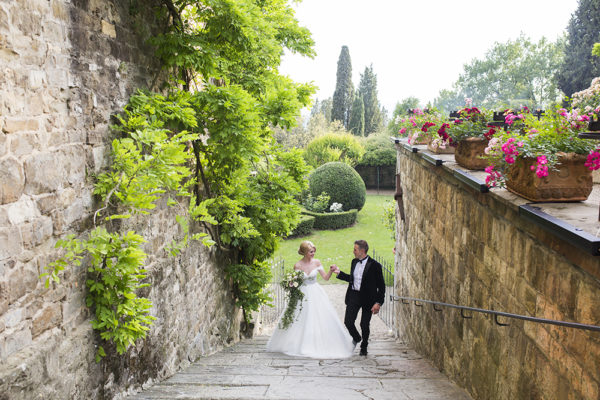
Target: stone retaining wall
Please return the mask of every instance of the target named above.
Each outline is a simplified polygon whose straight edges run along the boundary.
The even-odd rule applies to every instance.
[[[481,193],[465,185],[454,177],[452,170],[456,165],[450,162],[437,167],[423,160],[420,155],[398,146],[398,171],[400,175],[406,220],[400,223],[397,243],[396,286],[398,295],[558,320],[600,325],[600,259],[587,254],[539,227],[522,219],[515,204],[495,192]],[[471,319],[463,319],[458,310],[446,308],[441,312],[434,311],[431,305],[416,306],[397,302],[395,306],[399,334],[477,399],[600,399],[600,333],[499,317],[501,322],[511,324],[505,327],[496,325],[493,318],[475,313]]]
[[[154,303],[152,314],[158,318],[147,339],[122,357],[110,356],[100,364],[94,362],[97,334],[91,330],[89,310],[85,306],[85,268],[67,269],[60,284],[45,289],[39,275],[57,255],[54,245],[57,239],[71,233],[84,235],[90,229],[92,212],[95,208],[92,176],[105,166],[111,135],[109,131],[110,117],[121,110],[134,90],[160,82],[159,69],[152,50],[146,43],[151,28],[158,29],[152,8],[159,1],[75,0],[0,0],[0,399],[95,399],[108,398],[146,382],[168,376],[190,361],[238,338],[239,317],[222,271],[225,260],[218,260],[213,252],[197,245],[177,258],[169,258],[163,248],[179,233],[173,213],[163,203],[153,215],[126,223],[147,238],[149,280],[152,285],[147,294]]]

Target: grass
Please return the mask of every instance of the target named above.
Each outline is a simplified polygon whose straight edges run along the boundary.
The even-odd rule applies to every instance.
[[[331,264],[337,264],[344,272],[349,272],[351,261],[354,257],[353,252],[354,240],[365,239],[369,244],[369,254],[372,255],[374,250],[379,257],[388,260],[392,265],[394,260],[393,251],[395,244],[392,232],[383,225],[383,208],[386,202],[394,200],[390,194],[383,195],[367,194],[365,206],[358,214],[357,222],[352,227],[336,230],[315,230],[309,235],[297,238],[283,240],[273,258],[283,258],[286,271],[291,270],[293,266],[301,257],[298,253],[299,246],[302,241],[308,240],[314,243],[317,249],[315,257],[321,261],[327,272]],[[332,278],[328,283],[345,283],[337,279]]]

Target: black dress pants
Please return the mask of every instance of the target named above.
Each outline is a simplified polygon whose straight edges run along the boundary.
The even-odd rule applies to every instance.
[[[371,308],[370,306],[361,304],[361,300],[358,291],[351,290],[346,307],[344,323],[353,339],[356,342],[361,342],[361,349],[367,349],[370,332],[370,322],[372,315]],[[362,338],[355,326],[355,322],[357,318],[359,309],[362,310],[360,325],[362,333]]]

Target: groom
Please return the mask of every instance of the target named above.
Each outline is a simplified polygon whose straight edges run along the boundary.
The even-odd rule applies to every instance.
[[[353,339],[353,344],[361,343],[360,355],[366,356],[370,330],[369,326],[372,315],[378,313],[385,297],[385,286],[381,264],[375,260],[367,256],[368,248],[368,243],[364,240],[358,240],[354,242],[354,258],[351,263],[351,270],[349,275],[340,270],[336,264],[332,265],[332,271],[337,274],[337,278],[349,282],[345,298],[346,309],[345,314],[344,323]],[[360,325],[362,333],[362,338],[355,326],[355,323],[359,310],[362,310]]]

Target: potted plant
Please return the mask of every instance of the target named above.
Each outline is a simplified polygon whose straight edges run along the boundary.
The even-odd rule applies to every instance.
[[[449,123],[441,123],[440,127],[437,131],[437,136],[432,139],[428,145],[428,150],[438,154],[455,154],[455,147],[452,139],[447,132],[450,125]]]
[[[489,140],[500,128],[488,125],[489,117],[488,112],[471,106],[470,99],[466,99],[467,103],[468,106],[459,111],[459,116],[450,123],[447,130],[452,143],[456,145],[455,156],[456,162],[460,165],[466,168],[476,170],[482,170],[488,165],[484,157],[484,150],[487,146]]]
[[[587,199],[592,189],[591,170],[600,167],[600,153],[594,152],[595,146],[594,141],[577,138],[578,133],[586,130],[590,116],[586,114],[580,114],[577,109],[570,111],[557,107],[553,110],[547,111],[542,119],[526,112],[521,121],[523,126],[519,129],[513,129],[513,122],[507,117],[508,130],[491,139],[485,151],[488,162],[486,182],[490,187],[495,186],[503,187],[533,202],[581,201]]]
[[[427,144],[431,141],[432,137],[441,124],[441,119],[439,114],[436,110],[428,109],[424,109],[424,110],[416,108],[416,109],[409,110],[409,115],[405,118],[401,119],[399,125],[399,135],[408,138],[408,143],[417,145],[420,144]]]

